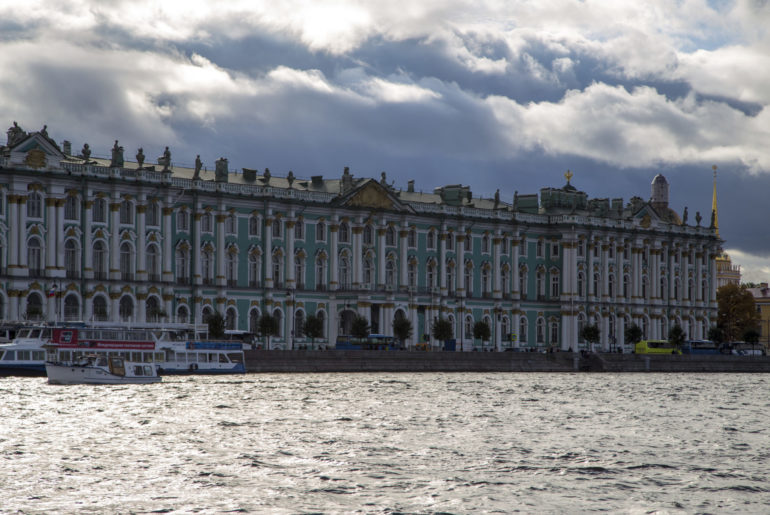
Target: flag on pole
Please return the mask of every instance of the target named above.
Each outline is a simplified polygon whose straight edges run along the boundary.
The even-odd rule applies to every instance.
[[[54,297],[55,295],[56,289],[57,287],[55,283],[48,292],[48,297]]]

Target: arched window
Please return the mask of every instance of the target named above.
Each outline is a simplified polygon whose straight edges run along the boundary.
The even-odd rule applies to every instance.
[[[253,288],[260,287],[260,272],[261,266],[260,259],[261,261],[260,255],[256,252],[250,252],[248,260],[248,276],[249,286]]]
[[[275,309],[273,313],[273,316],[276,322],[278,328],[278,332],[277,336],[280,338],[284,336],[284,329],[282,321],[283,317],[282,318],[282,313],[279,309]]]
[[[283,287],[283,260],[281,254],[275,253],[272,257],[272,266],[274,287],[279,288]]]
[[[177,308],[177,322],[180,323],[189,323],[189,312],[186,306],[182,305]]]
[[[527,268],[522,266],[519,270],[519,288],[520,294],[522,299],[526,298],[527,292]]]
[[[42,201],[42,197],[39,193],[35,192],[31,192],[28,197],[26,205],[27,205],[27,217],[30,218],[39,219],[43,217]]]
[[[432,288],[436,286],[437,281],[436,272],[436,266],[435,262],[431,261],[427,264],[426,275],[426,285],[428,288]]]
[[[259,322],[260,314],[258,308],[252,308],[249,313],[249,332],[253,334],[259,334]]]
[[[408,235],[408,247],[412,248],[416,248],[417,246],[417,236],[415,228],[410,228]]]
[[[161,213],[160,206],[158,202],[149,202],[147,207],[146,222],[148,226],[160,226]]]
[[[545,299],[545,272],[542,270],[537,270],[536,275],[536,287],[537,295],[538,299]]]
[[[300,309],[294,312],[294,321],[293,326],[294,334],[295,338],[302,338],[304,335],[304,328],[303,330],[304,322],[304,311]]]
[[[235,330],[237,322],[237,313],[235,308],[230,307],[226,310],[225,321],[225,329],[230,330]]]
[[[386,245],[389,246],[395,246],[396,236],[394,228],[390,226],[388,226],[386,230]]]
[[[372,245],[373,243],[373,231],[371,226],[370,225],[366,225],[363,230],[363,243],[366,245]]]
[[[593,278],[593,296],[598,297],[602,296],[601,295],[600,281],[600,277],[599,273],[594,273]]]
[[[506,296],[510,294],[510,271],[507,265],[502,267],[500,274],[500,278],[502,285],[502,293]]]
[[[609,274],[608,277],[608,294],[610,298],[614,298],[615,294],[615,278],[614,274]]]
[[[578,297],[585,297],[585,274],[582,272],[578,272],[577,277],[577,291]]]
[[[212,228],[212,215],[208,212],[204,212],[200,218],[200,224],[201,232],[207,233],[211,233],[213,229]]]
[[[26,315],[28,320],[42,320],[43,315],[42,302],[42,298],[39,293],[33,292],[27,298]]]
[[[395,286],[395,265],[394,260],[390,259],[386,261],[385,280],[387,285]]]
[[[433,230],[429,230],[427,234],[426,245],[427,249],[430,250],[434,250],[436,246],[435,241],[435,233]]]
[[[42,277],[44,273],[42,259],[42,247],[40,239],[33,237],[28,241],[27,248],[27,265],[29,268],[29,277]]]
[[[103,295],[98,295],[93,298],[93,316],[94,320],[99,321],[106,321],[109,319],[107,299]]]
[[[342,255],[339,260],[339,276],[340,288],[345,289],[350,289],[351,285],[350,270],[350,264],[349,259],[347,255]]]
[[[624,274],[623,277],[623,296],[626,300],[630,298],[630,278],[628,274]]]
[[[250,237],[259,236],[260,232],[260,221],[258,215],[251,215],[249,218],[248,229],[248,233]]]
[[[326,235],[325,224],[323,221],[319,221],[316,225],[315,232],[316,236],[315,238],[317,242],[325,242],[326,240]]]
[[[214,259],[213,252],[207,248],[201,254],[201,267],[202,281],[204,285],[210,285],[214,283],[214,271],[213,273]]]
[[[187,248],[178,248],[175,253],[176,267],[176,279],[179,284],[190,284],[189,261],[189,254]]]
[[[511,333],[510,328],[510,321],[507,316],[503,316],[501,320],[501,331],[502,337],[501,335],[502,340],[506,342],[505,344],[506,346],[511,339],[510,334]]]
[[[407,275],[408,273],[408,284],[410,288],[415,288],[417,283],[417,264],[411,261],[408,265]]]
[[[326,338],[327,333],[327,329],[325,312],[323,311],[319,311],[316,313],[316,317],[320,320],[322,329],[321,338]]]
[[[326,259],[323,258],[323,256],[317,256],[315,264],[315,280],[316,290],[323,291],[326,287]]]
[[[159,247],[153,243],[147,247],[146,262],[148,276],[148,280],[155,282],[160,281],[161,277],[160,270],[161,264]]]
[[[545,320],[542,318],[538,318],[536,322],[536,344],[545,344]]]
[[[520,343],[528,343],[528,325],[526,317],[522,316],[519,320],[519,333],[518,337]]]
[[[295,284],[297,289],[304,289],[305,281],[305,263],[304,259],[300,256],[295,256],[294,261]]]
[[[134,221],[134,216],[133,203],[126,199],[121,202],[119,212],[119,220],[121,224],[133,225]]]
[[[694,284],[692,279],[688,279],[687,288],[687,300],[690,301],[694,300],[693,297],[694,288]]]
[[[551,298],[555,299],[559,299],[560,295],[559,289],[560,285],[559,274],[552,272],[550,277],[551,281]]]
[[[643,299],[647,299],[648,289],[648,280],[646,276],[642,276],[642,297]]]
[[[189,230],[189,218],[188,214],[186,210],[179,210],[176,215],[176,230],[185,232]]]
[[[559,325],[557,321],[552,321],[550,324],[550,332],[549,345],[555,345],[559,343]]]
[[[446,270],[446,277],[447,287],[450,294],[454,294],[456,287],[456,283],[455,268],[454,263],[447,263]]]
[[[105,243],[101,241],[95,241],[93,247],[93,259],[94,277],[98,280],[106,280],[108,275],[107,260],[107,248]]]
[[[225,234],[232,235],[237,234],[237,220],[236,215],[232,213],[226,216],[225,223]]]
[[[64,312],[63,316],[65,321],[74,321],[80,319],[80,304],[77,295],[73,294],[68,294],[64,299]]]
[[[121,322],[129,322],[133,321],[134,311],[134,304],[133,300],[130,296],[124,295],[119,302],[119,314]]]
[[[271,227],[272,231],[272,237],[275,238],[281,238],[282,232],[282,220],[279,218],[277,218],[272,221]]]
[[[350,235],[349,228],[348,224],[346,222],[342,222],[339,227],[338,234],[339,243],[349,243],[350,239]]]
[[[238,268],[238,258],[237,249],[232,248],[233,251],[227,250],[225,258],[225,271],[226,279],[228,286],[234,287],[237,286]]]
[[[578,343],[585,343],[585,339],[583,337],[583,331],[586,326],[586,318],[583,313],[579,313],[577,319]]]
[[[69,278],[79,278],[80,274],[80,262],[79,247],[77,241],[71,238],[65,241],[64,250],[64,262],[66,277]]]
[[[481,252],[484,253],[489,253],[490,242],[488,234],[484,234],[481,239]]]
[[[161,319],[160,315],[161,309],[160,304],[156,296],[149,296],[146,301],[145,306],[145,318],[147,322],[157,322]]]
[[[464,329],[464,338],[469,339],[473,338],[473,324],[474,324],[472,316],[468,315],[467,314],[465,318]]]
[[[490,270],[487,268],[482,268],[481,273],[481,284],[482,296],[487,296],[491,293],[491,289]]]
[[[371,258],[367,256],[363,261],[363,279],[364,287],[368,289],[373,288],[373,280],[374,270],[373,263]]]
[[[76,196],[70,195],[65,198],[64,215],[65,220],[79,220],[80,210],[80,204],[79,200]]]
[[[97,198],[93,201],[92,214],[92,221],[96,223],[106,223],[107,219],[107,201],[103,198]]]
[[[665,277],[660,278],[660,290],[659,297],[664,300],[666,300],[668,296],[667,293],[667,282]]]
[[[464,284],[466,296],[471,297],[473,296],[473,269],[467,265],[464,270]]]
[[[300,217],[296,222],[294,226],[294,240],[304,240],[304,230],[305,224],[303,218]]]
[[[132,245],[128,242],[123,242],[120,247],[120,266],[121,276],[124,281],[133,281],[134,261],[134,254]]]

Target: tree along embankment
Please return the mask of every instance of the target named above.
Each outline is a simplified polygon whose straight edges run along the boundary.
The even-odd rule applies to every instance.
[[[770,357],[760,356],[701,355],[647,355],[596,353],[583,354],[567,352],[550,353],[488,352],[432,352],[339,350],[313,351],[247,350],[246,354],[246,371],[258,373],[293,372],[303,373],[312,372],[736,372],[770,372]]]

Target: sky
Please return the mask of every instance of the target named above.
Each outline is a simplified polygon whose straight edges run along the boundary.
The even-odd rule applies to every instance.
[[[227,157],[231,170],[269,168],[274,175],[339,177],[347,165],[355,176],[379,178],[382,170],[398,189],[414,178],[416,190],[429,191],[446,184],[469,184],[474,196],[491,197],[498,188],[502,199],[564,185],[566,169],[573,171],[572,184],[593,198],[649,198],[652,178],[661,172],[670,183],[670,206],[681,214],[687,206],[692,224],[697,212],[710,219],[714,165],[718,170],[719,231],[734,262],[742,267],[744,281],[770,281],[770,239],[768,235],[770,176],[770,4],[769,0],[580,0],[331,0],[232,1],[50,0],[0,3],[0,124],[16,122],[30,132],[46,126],[55,141],[70,140],[75,151],[88,142],[95,156],[107,156],[117,138],[130,160],[140,146],[150,159],[169,145],[174,164],[191,167],[197,153],[210,171],[219,157]]]

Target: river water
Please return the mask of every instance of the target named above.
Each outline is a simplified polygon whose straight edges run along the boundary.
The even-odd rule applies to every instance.
[[[127,386],[49,386],[44,378],[0,378],[0,513],[228,513],[576,513],[598,511],[633,513],[770,513],[770,377],[763,375],[723,374],[377,374],[281,374],[216,377],[167,377],[162,384]]]

